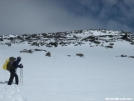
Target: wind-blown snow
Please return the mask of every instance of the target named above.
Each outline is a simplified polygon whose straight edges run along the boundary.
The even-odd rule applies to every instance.
[[[90,47],[88,42],[81,46],[76,46],[76,47],[72,45],[64,47],[60,46],[56,48],[50,48],[42,46],[38,49],[45,49],[53,55],[50,57],[45,57],[46,52],[34,52],[33,54],[25,53],[20,53],[21,50],[26,49],[37,49],[38,47],[34,46],[30,46],[27,44],[15,44],[10,47],[8,46],[0,46],[0,61],[1,67],[7,58],[11,56],[15,56],[15,57],[19,56],[23,57],[21,62],[24,66],[23,71],[23,85],[18,85],[13,84],[10,86],[3,82],[8,81],[9,77],[9,72],[2,69],[0,69],[0,101],[105,101],[105,98],[133,98],[134,90],[133,92],[134,86],[134,62],[133,58],[123,57],[116,57],[124,54],[130,56],[134,54],[134,48],[129,42],[125,41],[119,41],[114,43],[114,49],[107,49],[100,46],[96,47]],[[75,55],[78,53],[83,53],[85,57],[79,57]],[[20,70],[18,67],[17,73],[20,78]],[[71,55],[70,57],[66,55]]]

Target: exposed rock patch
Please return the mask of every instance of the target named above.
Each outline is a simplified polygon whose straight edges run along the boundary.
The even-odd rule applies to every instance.
[[[22,53],[32,53],[36,51],[41,51],[48,52],[46,50],[40,49],[28,49],[30,50],[25,49],[19,52]]]
[[[85,56],[81,53],[77,53],[76,56],[82,57]]]
[[[51,53],[49,52],[47,52],[45,56],[51,57]]]
[[[19,52],[22,53],[33,53],[33,52],[30,48],[30,50],[25,49]]]
[[[104,47],[108,48],[113,48],[113,46],[109,46],[111,45],[107,46]]]
[[[124,55],[123,54],[118,57],[122,57],[134,58],[134,56],[130,56]],[[115,56],[117,57],[119,56]]]

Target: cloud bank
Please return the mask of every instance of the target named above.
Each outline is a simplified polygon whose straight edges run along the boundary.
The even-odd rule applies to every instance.
[[[134,5],[134,1],[132,0],[5,0],[1,0],[0,3],[0,15],[1,13],[0,20],[0,35],[7,34],[26,34],[43,33],[63,31],[68,31],[82,29],[101,29],[118,30],[122,30],[134,33]]]

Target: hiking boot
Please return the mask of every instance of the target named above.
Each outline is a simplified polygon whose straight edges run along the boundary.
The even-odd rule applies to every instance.
[[[18,83],[14,83],[17,85],[18,85]]]
[[[7,85],[12,85],[8,83],[7,83]]]

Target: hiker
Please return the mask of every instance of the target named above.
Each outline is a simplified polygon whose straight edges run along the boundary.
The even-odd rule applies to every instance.
[[[21,62],[21,57],[17,57],[17,58],[13,63],[10,69],[9,68],[10,75],[9,82],[8,80],[8,85],[11,85],[13,81],[13,80],[15,76],[15,84],[17,84],[17,86],[19,82],[17,73],[16,72],[17,68],[20,67],[18,68],[23,68],[23,65],[21,64],[19,65],[20,60]]]

